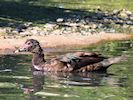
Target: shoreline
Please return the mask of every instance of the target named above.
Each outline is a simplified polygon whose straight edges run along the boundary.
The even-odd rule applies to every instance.
[[[0,39],[0,54],[14,54],[14,52],[16,49],[17,48],[24,44],[24,42],[28,39],[37,39],[40,43],[43,48],[61,48],[65,49],[76,48],[86,46],[88,46],[99,43],[100,42],[105,41],[122,40],[126,40],[133,39],[133,35],[118,33],[100,33],[96,34],[91,34],[87,36],[75,35],[77,34],[70,35],[64,36],[66,35],[56,35],[40,36],[31,36],[22,38],[14,39],[16,38],[10,39]]]

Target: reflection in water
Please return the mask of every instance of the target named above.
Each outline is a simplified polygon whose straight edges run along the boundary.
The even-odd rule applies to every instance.
[[[56,96],[56,91],[54,91],[55,93],[50,93],[51,91],[47,91],[47,88],[51,88],[52,91],[56,88],[57,88],[57,85],[59,85],[58,88],[62,88],[62,86],[68,87],[70,86],[74,87],[72,86],[80,86],[84,87],[89,86],[93,87],[96,86],[96,87],[98,86],[102,86],[106,85],[101,82],[106,81],[106,84],[114,86],[116,85],[119,86],[121,85],[115,83],[122,83],[121,79],[119,80],[118,80],[114,78],[109,78],[113,75],[106,73],[94,73],[90,72],[86,73],[61,73],[63,72],[54,73],[39,71],[32,71],[32,88],[28,88],[28,87],[24,89],[23,88],[24,92],[28,90],[27,94],[29,94],[29,100],[40,100],[42,96],[35,95],[37,92],[44,91],[44,96],[55,96],[55,94]],[[49,84],[45,84],[45,78],[46,79],[48,79],[51,81],[47,82]],[[55,82],[54,84],[50,84],[52,83]],[[72,94],[68,94],[66,95],[70,95]],[[52,82],[50,83],[48,82]],[[61,96],[60,94],[59,96]]]
[[[132,100],[132,95],[133,85],[131,84],[133,81],[132,75],[133,67],[133,63],[132,65],[133,56],[132,58],[133,52],[132,46],[133,42],[131,41],[123,41],[119,42],[112,42],[89,49],[84,49],[87,51],[98,51],[105,55],[110,55],[108,56],[124,54],[130,55],[128,61],[124,62],[114,65],[109,68],[107,73],[49,73],[37,71],[33,71],[29,72],[28,67],[30,65],[31,61],[31,55],[27,56],[28,55],[1,55],[0,58],[0,99],[5,100],[16,100],[14,99],[19,98],[22,100],[75,100],[79,99],[86,100],[99,100],[97,99],[106,100],[106,99],[113,100]],[[61,53],[62,54],[64,52],[55,53],[57,54],[57,55]],[[111,73],[113,74],[108,74]]]
[[[33,92],[31,93],[30,94],[29,100],[39,100],[40,96],[33,95],[36,94],[34,93],[41,91],[43,89],[44,81],[44,76],[42,72],[40,71],[37,76],[34,71],[33,73],[32,71],[32,75],[33,79],[32,80]],[[34,74],[35,74],[35,75],[34,76]],[[31,92],[31,91],[30,90],[30,92]]]
[[[100,82],[104,76],[105,77],[109,75],[106,73],[89,73],[91,72],[85,73],[65,73],[59,72],[61,73],[49,73],[46,75],[50,77],[54,80],[58,80],[59,83],[63,85],[67,85],[71,86],[69,85],[74,86],[100,86]]]

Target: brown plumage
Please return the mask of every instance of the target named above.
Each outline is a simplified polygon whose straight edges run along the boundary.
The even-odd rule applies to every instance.
[[[35,70],[49,71],[54,72],[83,72],[92,71],[90,72],[97,71],[106,71],[107,68],[111,65],[120,61],[125,58],[124,56],[120,56],[112,58],[110,58],[104,57],[99,54],[95,53],[81,52],[69,53],[65,55],[59,56],[50,60],[51,61],[45,61],[44,56],[43,50],[42,49],[38,41],[33,39],[30,39],[25,42],[25,44],[19,49],[15,51],[18,52],[29,52],[33,53],[32,64]]]

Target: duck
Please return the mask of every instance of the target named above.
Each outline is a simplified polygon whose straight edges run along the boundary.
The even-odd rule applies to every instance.
[[[38,71],[55,72],[103,72],[107,70],[111,65],[119,62],[126,58],[122,54],[121,56],[111,57],[105,57],[98,53],[94,52],[80,52],[68,53],[63,55],[57,56],[47,61],[46,60],[44,56],[44,52],[38,40],[34,39],[27,39],[25,43],[19,48],[15,51],[15,53],[22,52],[31,52],[33,56],[32,59],[32,65],[34,69],[34,70]]]

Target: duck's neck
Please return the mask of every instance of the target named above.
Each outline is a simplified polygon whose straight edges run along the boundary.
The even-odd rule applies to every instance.
[[[33,67],[34,65],[40,67],[42,66],[40,65],[42,65],[46,62],[44,58],[44,54],[42,49],[41,48],[40,46],[37,51],[33,52],[33,56],[32,61]]]
[[[33,54],[33,56],[32,61],[34,65],[39,65],[43,63],[45,63],[44,54],[35,54],[37,53]]]

